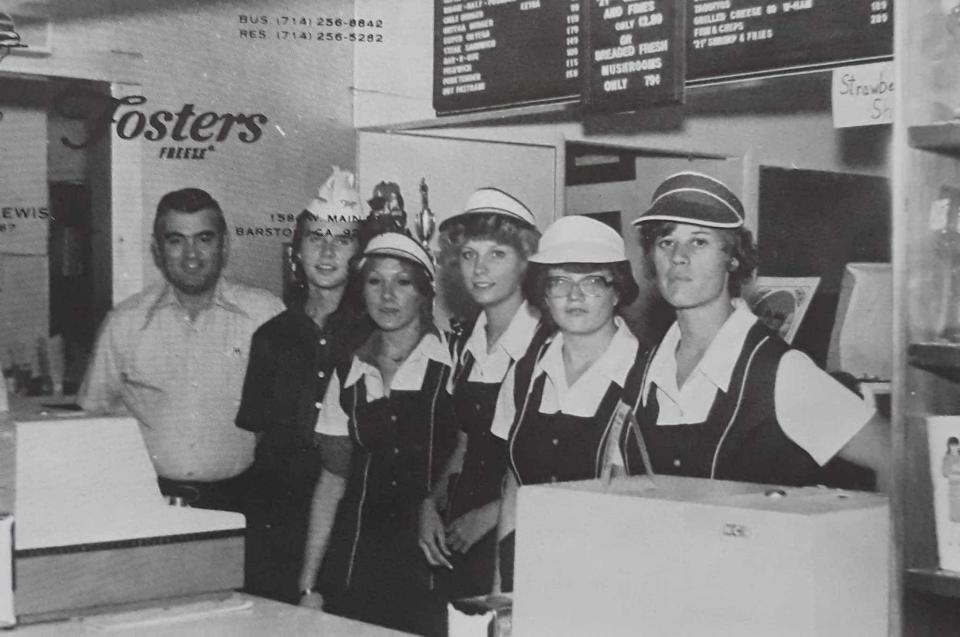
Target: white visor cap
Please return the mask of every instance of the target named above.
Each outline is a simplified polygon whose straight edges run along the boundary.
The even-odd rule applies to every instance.
[[[461,219],[465,216],[479,214],[494,214],[506,217],[522,225],[536,228],[536,221],[533,214],[526,205],[511,195],[499,189],[491,187],[484,187],[475,191],[468,199],[463,212],[451,216],[441,222],[439,229],[443,230],[446,225],[455,220]]]
[[[529,258],[529,261],[544,264],[579,263],[614,263],[627,261],[624,241],[618,232],[598,220],[582,215],[571,215],[560,218],[547,228],[541,238],[538,252]]]
[[[390,256],[411,262],[425,269],[431,282],[435,279],[436,272],[433,260],[421,244],[408,235],[392,231],[379,234],[370,239],[364,251],[364,258],[360,263],[361,267],[366,258],[372,256]]]

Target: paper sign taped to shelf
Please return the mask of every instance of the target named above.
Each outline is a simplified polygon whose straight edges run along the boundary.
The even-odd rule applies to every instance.
[[[832,106],[834,127],[839,128],[885,124],[889,124],[893,122],[894,96],[894,74],[892,61],[835,68],[832,78]]]

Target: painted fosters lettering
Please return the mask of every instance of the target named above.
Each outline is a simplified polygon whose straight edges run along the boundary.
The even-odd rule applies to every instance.
[[[53,102],[54,109],[64,118],[87,121],[87,138],[80,140],[73,140],[66,137],[61,138],[62,143],[72,149],[85,149],[103,137],[113,124],[120,139],[135,139],[141,137],[149,141],[195,142],[203,146],[180,149],[172,146],[164,146],[159,155],[163,158],[203,159],[205,152],[213,149],[211,142],[222,142],[234,137],[244,143],[254,143],[260,139],[268,119],[265,114],[198,112],[193,103],[186,103],[176,112],[161,110],[150,112],[133,108],[147,103],[146,96],[136,95],[117,98],[85,89],[70,88],[58,95]]]

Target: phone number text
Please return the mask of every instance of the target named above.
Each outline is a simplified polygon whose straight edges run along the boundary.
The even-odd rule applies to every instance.
[[[238,18],[240,24],[257,27],[274,26],[291,28],[302,27],[330,27],[348,29],[384,29],[384,19],[363,18],[350,18],[331,16],[324,16],[268,15],[248,15],[240,14]]]
[[[323,31],[256,29],[240,29],[240,37],[244,39],[257,40],[264,40],[271,39],[291,41],[315,41],[367,43],[380,43],[384,42],[382,33],[363,32]]]

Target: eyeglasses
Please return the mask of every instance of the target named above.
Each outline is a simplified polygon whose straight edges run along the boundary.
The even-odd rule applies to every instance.
[[[577,282],[567,277],[548,277],[546,280],[546,288],[545,292],[548,297],[558,298],[568,296],[575,286],[585,296],[600,297],[612,286],[613,282],[600,275],[589,275]]]

